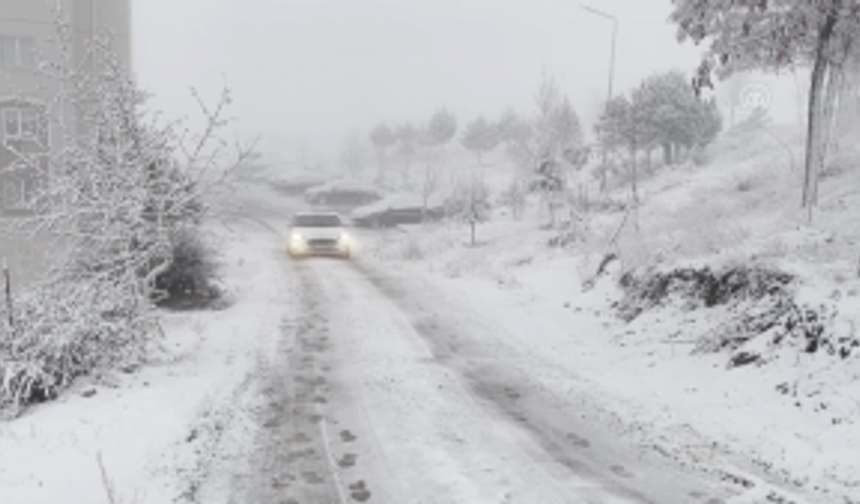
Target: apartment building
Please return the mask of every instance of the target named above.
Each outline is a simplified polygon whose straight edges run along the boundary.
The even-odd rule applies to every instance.
[[[56,83],[44,77],[39,70],[40,62],[57,58],[57,15],[69,26],[73,38],[72,51],[77,67],[88,68],[88,46],[94,35],[109,36],[113,48],[126,65],[131,69],[131,0],[0,0],[0,260],[6,263],[18,283],[27,283],[37,277],[43,262],[42,257],[47,241],[10,231],[12,221],[29,214],[28,198],[36,181],[31,163],[55,146],[60,133],[49,128],[43,113],[58,89]],[[74,111],[70,109],[64,113],[74,121]],[[21,162],[22,154],[31,162]]]

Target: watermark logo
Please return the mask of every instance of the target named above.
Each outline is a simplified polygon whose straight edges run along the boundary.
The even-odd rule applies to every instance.
[[[738,102],[741,107],[746,110],[766,109],[770,106],[771,100],[771,93],[769,88],[763,84],[759,83],[750,83],[743,86],[738,95]]]

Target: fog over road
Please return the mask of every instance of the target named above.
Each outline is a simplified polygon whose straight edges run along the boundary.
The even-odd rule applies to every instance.
[[[282,263],[282,277],[270,280],[283,283],[293,302],[285,308],[278,350],[265,356],[247,404],[255,442],[247,451],[243,467],[222,468],[211,476],[230,475],[230,502],[287,503],[593,503],[728,503],[729,485],[672,466],[652,450],[624,445],[619,434],[624,420],[610,417],[577,394],[577,371],[543,359],[528,346],[540,345],[539,323],[531,336],[516,335],[436,289],[398,271],[387,271],[368,257],[349,261],[322,259],[292,261],[283,253],[280,233],[286,231],[290,205],[276,210],[260,198],[245,206],[246,224],[271,235],[271,249],[260,254]]]

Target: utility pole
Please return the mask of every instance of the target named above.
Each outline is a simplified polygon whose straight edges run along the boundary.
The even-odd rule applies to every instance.
[[[609,102],[613,97],[613,86],[615,66],[616,40],[618,20],[616,16],[594,8],[587,5],[581,4],[583,9],[590,13],[611,21],[612,22],[611,43],[610,63],[609,67],[608,88],[607,100],[605,106],[608,106]],[[602,161],[603,167],[601,175],[601,191],[605,190],[607,186],[607,154],[606,147],[602,145]]]

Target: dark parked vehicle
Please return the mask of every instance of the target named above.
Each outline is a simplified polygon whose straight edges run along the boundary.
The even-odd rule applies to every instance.
[[[443,201],[437,197],[428,199],[426,210],[421,196],[412,194],[400,194],[387,197],[373,204],[355,209],[351,214],[352,224],[359,227],[382,228],[408,224],[418,224],[430,220],[440,220],[445,214]]]
[[[307,202],[312,204],[339,207],[355,207],[381,200],[381,196],[377,190],[372,186],[353,181],[339,180],[311,188],[305,191],[304,197]]]
[[[319,174],[298,172],[300,173],[290,173],[279,177],[275,177],[269,182],[272,187],[282,193],[292,196],[299,196],[305,193],[310,188],[319,186],[325,183],[325,176]]]

